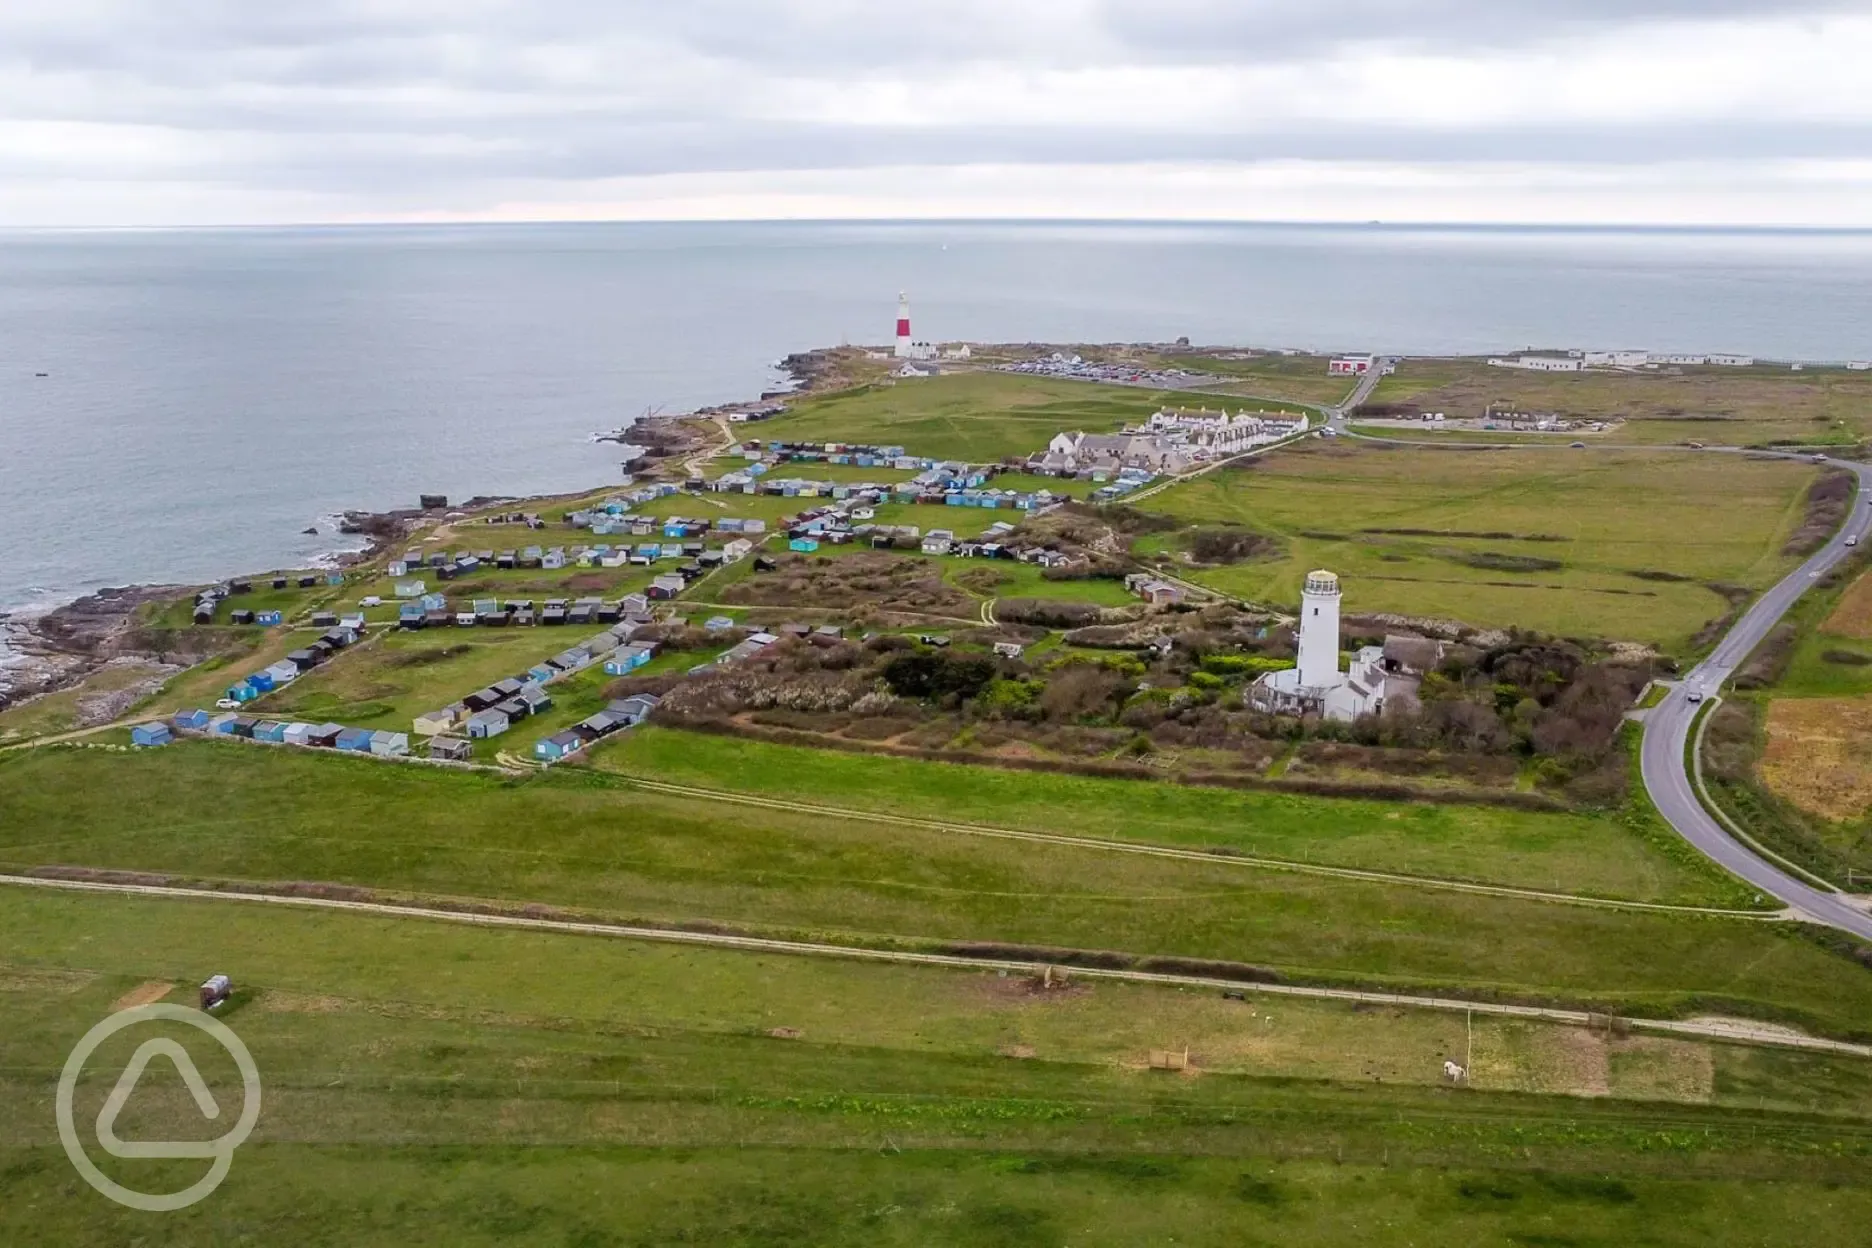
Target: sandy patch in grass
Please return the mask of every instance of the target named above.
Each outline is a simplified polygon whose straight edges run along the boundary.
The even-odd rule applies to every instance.
[[[173,990],[174,984],[168,981],[147,981],[117,998],[111,1007],[114,1013],[154,1003],[168,995]]]
[[[1859,639],[1872,639],[1872,573],[1862,573],[1847,589],[1823,624],[1822,631],[1834,635]]]
[[[1767,743],[1761,763],[1761,776],[1771,790],[1805,810],[1835,821],[1856,818],[1872,805],[1872,698],[1826,698],[1822,699],[1776,699],[1771,703],[1767,719]]]

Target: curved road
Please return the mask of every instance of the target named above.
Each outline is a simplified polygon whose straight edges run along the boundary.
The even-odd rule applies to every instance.
[[[1872,483],[1872,465],[1839,463],[1857,474],[1860,489],[1851,514],[1828,544],[1756,600],[1707,657],[1687,674],[1660,704],[1645,713],[1641,758],[1644,784],[1658,810],[1697,849],[1762,892],[1782,900],[1805,917],[1872,941],[1872,913],[1840,894],[1816,888],[1758,856],[1723,829],[1698,800],[1686,764],[1687,743],[1698,707],[1689,697],[1714,694],[1806,590],[1848,553],[1847,536],[1864,539],[1872,528],[1872,509],[1862,504]]]
[[[1872,941],[1872,911],[1840,893],[1817,888],[1763,858],[1728,833],[1699,801],[1686,761],[1689,737],[1700,701],[1717,692],[1808,588],[1848,554],[1847,538],[1863,540],[1872,532],[1872,508],[1863,504],[1872,493],[1872,465],[1833,460],[1856,474],[1859,489],[1845,523],[1826,545],[1762,595],[1720,641],[1710,655],[1689,672],[1659,705],[1645,712],[1640,767],[1647,792],[1663,817],[1699,851],[1764,894],[1779,899],[1804,918]],[[1328,410],[1329,426],[1342,435],[1350,434],[1349,414],[1368,398],[1387,359],[1380,356],[1368,378],[1341,406]],[[1452,443],[1413,443],[1408,444],[1451,447]],[[1722,447],[1707,450],[1738,452],[1743,448]],[[1786,454],[1785,458],[1805,460],[1805,455]],[[1510,448],[1527,444],[1485,444]]]

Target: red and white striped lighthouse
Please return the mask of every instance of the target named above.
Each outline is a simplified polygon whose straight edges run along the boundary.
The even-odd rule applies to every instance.
[[[896,324],[895,353],[896,358],[909,358],[913,353],[908,295],[900,292],[898,315]]]

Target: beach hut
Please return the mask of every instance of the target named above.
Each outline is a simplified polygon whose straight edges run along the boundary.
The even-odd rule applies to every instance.
[[[234,712],[225,712],[212,718],[209,723],[209,731],[216,735],[232,735],[234,722],[237,716]]]
[[[272,680],[275,687],[290,683],[297,678],[300,673],[299,667],[293,662],[283,660],[266,669],[266,675]]]
[[[535,757],[547,762],[557,761],[580,749],[586,743],[579,735],[570,731],[559,733],[536,742],[534,750]]]
[[[409,752],[409,739],[407,734],[384,730],[372,734],[369,750],[373,755],[384,757],[398,757],[407,756]]]
[[[251,739],[257,722],[254,718],[237,714],[231,722],[229,730],[231,735],[245,739]]]
[[[268,720],[256,724],[253,739],[276,743],[284,743],[286,739],[286,734],[289,724],[284,721],[272,721]]]
[[[467,727],[470,738],[483,739],[497,736],[507,731],[511,722],[505,713],[495,708],[478,712],[468,719]]]
[[[527,676],[532,683],[542,684],[553,679],[559,674],[557,670],[545,664],[538,664],[528,669]]]
[[[335,739],[335,748],[341,751],[370,753],[373,734],[371,730],[352,728],[347,728],[340,732]]]
[[[266,610],[255,613],[255,623],[264,626],[275,626],[281,624],[283,620],[283,613],[277,610]]]
[[[319,748],[335,748],[339,737],[345,730],[342,726],[335,723],[326,723],[313,728],[308,735],[307,744]]]
[[[789,540],[789,550],[800,553],[810,553],[819,550],[819,542],[812,538],[800,537]]]
[[[553,700],[543,687],[536,684],[526,684],[514,698],[525,706],[529,714],[539,714],[553,707]]]
[[[624,726],[633,726],[645,720],[658,704],[660,699],[654,695],[640,694],[612,702],[606,710],[626,721]]]
[[[395,596],[400,599],[419,599],[426,591],[426,584],[420,579],[397,580],[394,585]]]
[[[434,736],[446,733],[459,724],[463,708],[460,703],[419,716],[413,721],[413,730],[416,734],[424,736]]]
[[[251,701],[259,697],[262,691],[247,681],[243,681],[228,688],[226,692],[227,698],[238,703],[243,703]]]
[[[131,730],[132,745],[139,747],[155,747],[167,745],[174,739],[168,726],[160,722],[151,722],[133,726]]]
[[[198,731],[206,730],[210,722],[210,716],[205,710],[197,709],[189,709],[176,714],[172,721],[175,728]]]
[[[472,744],[468,741],[457,737],[438,736],[431,738],[428,748],[428,756],[433,759],[439,759],[451,761],[468,761],[472,756]]]
[[[283,739],[285,744],[304,747],[311,744],[311,737],[315,730],[314,725],[298,722],[294,722],[286,726]]]

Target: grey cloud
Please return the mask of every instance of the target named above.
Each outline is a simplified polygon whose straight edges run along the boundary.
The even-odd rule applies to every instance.
[[[0,134],[7,121],[157,126],[177,137],[176,154],[86,171],[80,152],[0,152],[0,178],[197,179],[226,187],[406,199],[429,187],[472,198],[475,187],[660,173],[930,164],[1268,160],[1641,162],[1690,157],[1858,157],[1872,140],[1864,124],[1662,125],[1643,118],[1601,126],[1444,126],[1225,118],[1196,131],[1137,125],[1036,124],[1015,114],[996,125],[897,127],[845,122],[786,124],[760,119],[766,95],[803,82],[833,94],[854,80],[915,82],[968,65],[1044,68],[1317,64],[1352,45],[1431,49],[1457,57],[1585,32],[1630,30],[1643,23],[1868,11],[1865,0],[1348,0],[952,0],[947,5],[881,5],[872,0],[333,0],[301,6],[237,0],[76,0],[64,5],[0,5]]]

